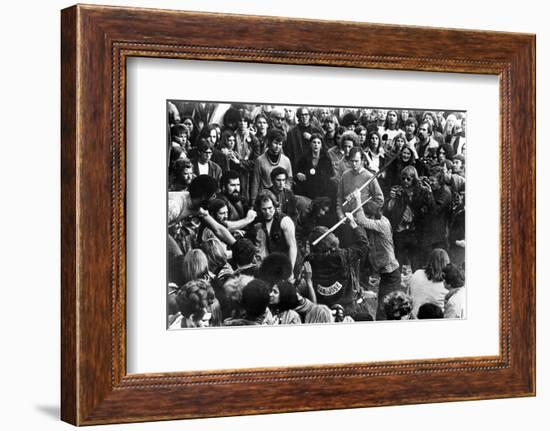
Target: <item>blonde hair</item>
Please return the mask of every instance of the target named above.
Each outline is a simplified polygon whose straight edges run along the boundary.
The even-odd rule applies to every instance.
[[[331,309],[327,306],[322,304],[315,304],[307,314],[306,313],[305,322],[306,324],[311,323],[334,323],[334,318],[333,318]]]
[[[210,271],[213,272],[227,263],[227,257],[226,253],[225,248],[221,241],[216,238],[210,238],[201,244],[201,248],[207,257]]]
[[[199,249],[192,249],[188,251],[183,260],[183,284],[193,280],[204,279],[208,274],[208,261],[207,257],[203,251]]]

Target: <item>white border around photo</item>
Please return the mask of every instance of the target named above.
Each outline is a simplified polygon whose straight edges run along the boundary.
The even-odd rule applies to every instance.
[[[372,70],[345,68],[137,58],[128,59],[127,71],[127,372],[136,373],[289,366],[471,356],[497,355],[499,347],[499,198],[500,192],[499,155],[499,86],[497,76]],[[467,320],[378,322],[316,326],[210,328],[205,330],[166,331],[166,103],[167,99],[252,102],[333,106],[392,106],[406,109],[425,108],[432,110],[464,110],[468,112],[466,247]]]

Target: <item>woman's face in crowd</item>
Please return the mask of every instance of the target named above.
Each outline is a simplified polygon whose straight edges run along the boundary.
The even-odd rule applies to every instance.
[[[416,125],[413,123],[408,123],[410,124],[406,124],[405,129],[406,133],[410,135],[414,135],[416,131]]]
[[[381,109],[379,110],[378,111],[378,120],[383,121],[385,121],[386,120],[387,112],[386,110]]]
[[[440,162],[446,160],[447,158],[446,152],[444,148],[440,148],[438,151],[438,161]]]
[[[218,136],[217,130],[215,128],[209,131],[208,140],[211,144],[215,144],[217,142]]]
[[[376,150],[377,150],[380,144],[380,140],[378,136],[379,135],[374,134],[370,136],[370,139],[369,144],[371,149]]]
[[[184,132],[180,132],[180,133],[174,136],[174,140],[183,148],[185,148],[187,145],[187,134]]]
[[[284,108],[285,114],[285,119],[288,121],[293,121],[295,117],[295,112],[293,108],[287,107],[288,108]]]
[[[398,118],[397,113],[396,111],[389,111],[387,114],[387,119],[389,124],[392,125],[396,125],[397,123]]]
[[[319,112],[319,118],[320,122],[322,122],[327,118],[328,118],[330,114],[330,110],[327,108],[321,108]]]
[[[353,148],[354,144],[353,142],[349,140],[346,140],[342,142],[342,150],[343,150],[346,157],[348,157],[351,149]]]
[[[277,285],[274,285],[271,289],[269,296],[269,304],[271,305],[275,305],[279,303],[280,301],[280,293],[278,288]]]
[[[313,138],[310,143],[312,152],[317,155],[320,151],[322,147],[322,143],[321,139],[317,138]]]
[[[401,113],[401,117],[402,121],[406,121],[409,117],[409,111],[407,110],[402,110]]]
[[[189,133],[191,133],[192,132],[194,127],[191,119],[188,118],[184,120],[182,124],[188,129]]]
[[[359,139],[359,143],[362,147],[364,143],[365,143],[367,135],[367,131],[365,130],[361,130],[358,135]]]
[[[258,130],[261,134],[265,134],[267,132],[268,124],[266,119],[262,117],[260,117],[256,122],[256,126]]]
[[[226,146],[229,150],[233,150],[235,146],[236,142],[236,140],[234,136],[228,136],[226,140]]]
[[[401,147],[402,149],[405,144],[405,141],[403,137],[401,136],[399,136],[393,139],[395,140],[393,141],[396,148],[400,149]]]
[[[275,139],[269,144],[269,149],[272,155],[277,155],[281,153],[283,145],[283,142]]]
[[[241,118],[238,123],[238,126],[241,131],[245,131],[248,127],[248,120],[247,122],[246,118]]]
[[[401,154],[401,158],[403,162],[408,162],[410,161],[412,157],[412,153],[410,149],[405,147],[405,149],[404,147]]]

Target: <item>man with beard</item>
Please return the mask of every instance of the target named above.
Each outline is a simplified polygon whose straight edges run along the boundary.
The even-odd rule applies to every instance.
[[[431,124],[426,120],[419,125],[416,146],[416,148],[418,155],[421,159],[427,157],[430,149],[436,149],[439,147],[439,143],[432,137],[433,131]]]
[[[280,166],[286,169],[288,173],[287,186],[292,185],[292,167],[291,162],[287,156],[282,153],[284,135],[279,131],[275,130],[270,133],[267,151],[256,159],[252,178],[251,197],[253,203],[259,192],[272,186],[271,177],[270,175],[273,169]]]
[[[249,207],[247,200],[241,195],[240,175],[236,171],[230,170],[222,175],[220,183],[222,194],[218,197],[225,202],[228,208],[228,220],[235,221],[244,218]]]
[[[297,255],[297,247],[294,222],[286,215],[277,211],[277,204],[271,192],[265,189],[258,197],[256,203],[259,214],[253,229],[254,239],[259,247],[260,253],[263,258],[272,253],[276,252],[285,254],[289,257],[293,271],[295,266]]]
[[[189,191],[177,191],[168,193],[168,228],[181,221],[191,218],[199,218],[209,227],[217,238],[229,245],[233,244],[236,241],[227,228],[219,223],[211,217],[207,209],[210,201],[214,198],[218,186],[216,180],[207,175],[198,175],[191,183],[189,187]]]
[[[225,227],[226,227],[233,236],[239,238],[245,234],[241,230],[253,222],[256,218],[256,211],[249,209],[245,217],[239,220],[233,221],[228,220],[228,208],[226,202],[221,199],[214,199],[209,202],[208,210],[210,214],[216,222]],[[216,236],[214,232],[207,223],[202,223],[199,229],[198,236],[198,242],[201,243],[206,241],[211,238]]]
[[[319,127],[314,126],[311,122],[311,115],[309,109],[302,107],[297,110],[298,124],[289,131],[285,145],[284,150],[285,155],[289,157],[292,162],[292,167],[295,172],[296,170],[296,165],[298,161],[310,148],[309,142],[313,133],[318,133],[324,136],[324,131]]]

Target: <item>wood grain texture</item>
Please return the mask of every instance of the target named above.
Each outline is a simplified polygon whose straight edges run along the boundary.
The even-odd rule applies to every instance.
[[[77,5],[62,12],[62,419],[75,425],[312,410],[534,395],[535,385],[535,39],[532,35],[259,17]],[[126,58],[140,56],[244,62],[325,65],[369,68],[493,74],[500,76],[501,136],[501,209],[500,354],[496,357],[443,358],[439,360],[391,362],[302,367],[126,375],[125,302],[126,289],[125,234],[125,139]],[[327,38],[318,35],[334,34],[339,37]]]

